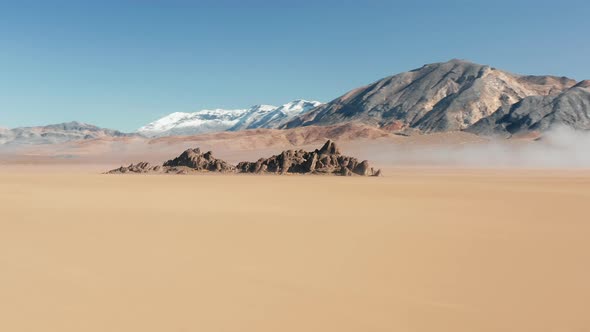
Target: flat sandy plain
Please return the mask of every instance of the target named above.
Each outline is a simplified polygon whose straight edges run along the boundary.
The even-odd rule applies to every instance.
[[[590,171],[467,170],[436,168],[391,168],[381,178],[298,176],[232,176],[102,175],[97,173],[105,167],[0,166],[0,331],[86,332],[175,331],[531,331],[590,331]]]

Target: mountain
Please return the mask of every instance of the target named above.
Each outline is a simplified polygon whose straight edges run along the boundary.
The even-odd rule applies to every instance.
[[[269,105],[257,105],[247,109],[223,110],[225,109],[206,110],[202,110],[192,113],[183,113],[181,112],[173,113],[138,129],[137,133],[152,137],[179,135],[190,135],[204,133],[224,131],[236,131],[245,129],[268,128],[275,128],[292,119],[296,116],[309,111],[322,103],[314,101],[296,100],[278,107]]]
[[[281,128],[289,128],[312,125],[329,125],[354,121],[393,130],[408,128],[414,128],[424,132],[432,132],[464,130],[482,119],[494,114],[498,109],[509,107],[531,96],[557,96],[575,85],[576,81],[565,77],[517,75],[485,65],[455,59],[447,62],[430,64],[414,70],[387,77],[369,85],[355,89],[332,101],[297,117],[281,126]]]
[[[530,132],[541,132],[557,126],[565,126],[579,130],[590,130],[590,80],[578,82],[567,77],[520,75],[463,60],[454,59],[447,62],[428,64],[417,69],[384,78],[373,83],[353,90],[326,104],[315,101],[296,100],[278,107],[269,105],[258,105],[245,109],[226,110],[222,109],[203,110],[192,113],[173,113],[138,129],[138,134],[150,137],[189,135],[250,129],[285,129],[312,126],[335,126],[343,130],[360,125],[399,134],[463,131],[483,136],[494,135],[509,137],[515,134]],[[0,128],[0,144],[34,144],[55,143],[92,138],[130,136],[121,132],[76,122],[48,126],[8,129]]]
[[[556,125],[566,126],[577,130],[590,130],[590,80],[581,82],[557,95],[547,96],[533,96],[527,97],[512,105],[501,108],[487,118],[482,119],[466,130],[479,135],[498,135],[509,136],[516,133],[536,131],[542,132]]]
[[[295,100],[295,101],[285,104],[265,114],[256,121],[252,122],[246,129],[268,128],[270,129],[277,128],[284,123],[285,123],[300,115],[308,112],[314,108],[319,106],[323,103],[317,101]],[[233,130],[245,129],[243,128],[234,128],[231,129]]]
[[[252,107],[244,114],[240,116],[235,124],[228,128],[223,130],[236,131],[244,129],[249,129],[252,125],[254,123],[258,122],[264,117],[276,110],[277,108],[276,106],[266,105],[257,105]],[[219,129],[215,131],[220,131]]]
[[[242,118],[255,115],[259,111],[266,112],[274,109],[274,106],[266,105],[258,105],[248,109],[242,109],[228,110],[222,109],[206,110],[202,110],[192,113],[175,112],[148,124],[138,129],[137,132],[143,135],[152,137],[161,136],[186,135],[213,132],[224,131],[236,125]]]
[[[107,129],[84,123],[74,121],[65,123],[33,127],[22,127],[10,129],[0,129],[0,144],[44,144],[61,143],[76,140],[101,138],[110,137],[120,137],[133,136],[133,134],[128,134],[115,130]]]

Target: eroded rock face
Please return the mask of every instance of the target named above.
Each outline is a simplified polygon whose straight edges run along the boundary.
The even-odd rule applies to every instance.
[[[214,158],[211,151],[205,153],[201,153],[199,148],[194,149],[189,149],[185,151],[178,157],[168,161],[161,165],[152,165],[146,162],[141,162],[136,164],[132,164],[126,167],[123,166],[119,168],[107,172],[107,174],[140,173],[157,173],[180,174],[188,174],[192,172],[235,172],[235,167],[222,160]]]
[[[211,151],[205,153],[201,153],[200,148],[190,149],[185,151],[178,157],[168,161],[163,164],[164,167],[186,167],[196,171],[228,172],[234,172],[235,167],[222,160],[214,158]]]
[[[186,150],[178,157],[168,161],[161,165],[152,165],[146,162],[142,162],[111,170],[106,174],[143,173],[156,173],[189,174],[195,172],[207,172],[269,174],[329,174],[345,176],[359,175],[364,176],[380,176],[382,171],[372,168],[366,160],[360,162],[357,158],[342,155],[335,143],[329,140],[321,148],[310,152],[302,150],[287,150],[278,155],[267,158],[262,158],[255,162],[241,162],[236,166],[231,165],[224,161],[213,157],[211,151],[202,154],[199,148]]]
[[[346,176],[354,175],[371,176],[380,176],[381,172],[372,168],[367,161],[360,161],[356,158],[342,155],[334,142],[328,140],[321,149],[309,152],[301,150],[288,150],[268,158],[262,158],[255,162],[242,162],[237,165],[238,172],[245,173],[264,173],[285,174],[289,173],[306,174],[330,174]]]
[[[162,172],[162,166],[158,165],[152,165],[147,162],[138,162],[140,163],[130,165],[126,167],[122,166],[119,168],[108,171],[107,174],[114,174],[135,173],[147,173]]]

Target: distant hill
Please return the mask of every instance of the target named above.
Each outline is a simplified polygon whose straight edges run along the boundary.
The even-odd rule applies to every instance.
[[[127,134],[116,130],[106,129],[92,125],[74,121],[65,123],[42,126],[28,127],[22,127],[10,129],[0,129],[0,144],[46,144],[61,143],[75,140],[90,139],[109,137],[119,137],[132,136],[136,134]]]

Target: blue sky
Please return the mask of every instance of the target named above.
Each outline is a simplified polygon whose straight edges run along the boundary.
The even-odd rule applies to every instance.
[[[176,0],[98,1],[0,1],[0,126],[7,127],[48,124],[76,120],[116,129],[130,131],[171,112],[189,112],[204,108],[241,108],[260,103],[281,104],[298,98],[328,101],[351,89],[389,75],[419,67],[424,64],[462,58],[523,74],[551,74],[581,79],[590,78],[590,46],[587,22],[590,9],[588,1],[470,1],[185,1]]]

